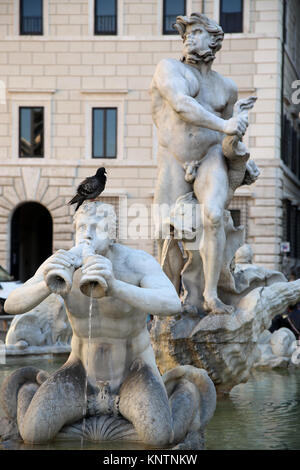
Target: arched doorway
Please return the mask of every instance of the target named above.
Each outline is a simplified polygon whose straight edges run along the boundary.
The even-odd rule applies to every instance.
[[[52,247],[53,229],[52,218],[48,210],[40,204],[35,202],[29,202],[23,204],[17,208],[13,214],[11,224],[11,273],[16,279],[24,282],[33,276],[40,264],[52,254]]]

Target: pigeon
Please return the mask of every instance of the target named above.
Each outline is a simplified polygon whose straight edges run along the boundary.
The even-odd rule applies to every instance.
[[[76,212],[83,202],[88,199],[94,199],[100,195],[103,191],[105,187],[107,177],[106,176],[106,170],[103,166],[97,170],[95,175],[91,177],[87,177],[84,181],[81,182],[77,189],[77,194],[67,203],[70,205],[77,203],[75,211]]]

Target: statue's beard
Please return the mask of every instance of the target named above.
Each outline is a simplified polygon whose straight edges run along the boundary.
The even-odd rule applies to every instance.
[[[196,50],[191,48],[187,48],[187,51],[184,51],[183,60],[184,62],[192,64],[197,64],[201,62],[207,63],[211,62],[215,59],[215,55],[213,51],[209,48],[205,50],[196,51]]]

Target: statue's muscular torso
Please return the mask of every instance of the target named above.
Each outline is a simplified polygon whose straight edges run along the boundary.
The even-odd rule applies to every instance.
[[[181,163],[189,161],[202,159],[206,154],[209,148],[214,145],[222,142],[223,136],[220,132],[197,126],[183,120],[173,108],[172,104],[164,96],[156,76],[160,73],[159,66],[154,75],[151,88],[153,117],[158,131],[158,140],[163,152],[167,150]],[[174,59],[167,59],[163,61],[169,66],[175,80],[174,73],[178,76],[176,87],[178,86],[180,91],[181,84],[188,85],[188,90],[189,96],[193,98],[207,110],[219,117],[224,117],[224,113],[233,90],[231,80],[223,77],[215,71],[210,71],[206,74],[202,75],[199,70],[192,66]],[[160,79],[165,80],[161,76]]]
[[[90,298],[81,293],[79,287],[80,279],[82,275],[80,268],[74,273],[72,289],[65,298],[65,302],[69,319],[73,330],[72,347],[72,356],[80,359],[85,367],[88,365],[88,374],[91,382],[102,381],[109,381],[112,390],[117,391],[127,374],[130,366],[135,359],[141,357],[152,366],[159,376],[155,363],[154,355],[151,345],[146,323],[146,313],[133,307],[126,303],[110,296],[106,296],[100,299],[94,299],[91,315],[91,337],[89,341],[89,330]],[[134,285],[138,286],[141,278],[141,273],[133,269],[131,260],[118,256],[118,250],[127,250],[123,246],[115,244],[112,250],[113,256],[112,263],[114,267],[115,278]]]

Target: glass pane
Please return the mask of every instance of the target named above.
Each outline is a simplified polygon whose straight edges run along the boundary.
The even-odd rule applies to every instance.
[[[93,157],[96,158],[100,158],[104,156],[104,138],[103,140],[104,134],[104,111],[101,109],[94,109],[93,112]]]
[[[185,14],[185,0],[165,0],[165,7],[164,12],[165,10],[165,15],[174,15],[176,16]]]
[[[177,34],[177,33],[172,26],[176,21],[176,17],[179,15],[184,15],[185,13],[185,0],[164,0],[164,32],[172,32],[173,34]]]
[[[28,109],[24,108],[20,110],[20,156],[30,156],[31,152],[31,109]]]
[[[116,113],[116,109],[107,109],[106,112],[106,156],[109,157],[116,157],[116,118],[117,114]]]
[[[22,0],[21,5],[21,12],[22,16],[21,21],[21,34],[42,34],[42,0]]]
[[[95,33],[116,33],[116,0],[96,0],[95,7]]]
[[[44,122],[43,115],[43,108],[33,108],[32,111],[32,128],[33,126],[32,134],[33,144],[32,142],[33,148],[33,156],[35,156],[39,157],[43,156],[43,120]]]
[[[96,15],[115,15],[116,13],[116,5],[114,0],[96,0]]]
[[[220,23],[225,33],[235,33],[243,31],[243,5],[242,0],[221,0],[220,17]]]
[[[37,16],[41,16],[42,14],[42,0],[22,0],[23,11],[23,15],[27,17]]]
[[[225,13],[234,13],[241,12],[242,8],[242,0],[222,0],[222,12]]]
[[[43,157],[43,108],[20,108],[20,140],[19,144],[20,154],[21,157]]]

